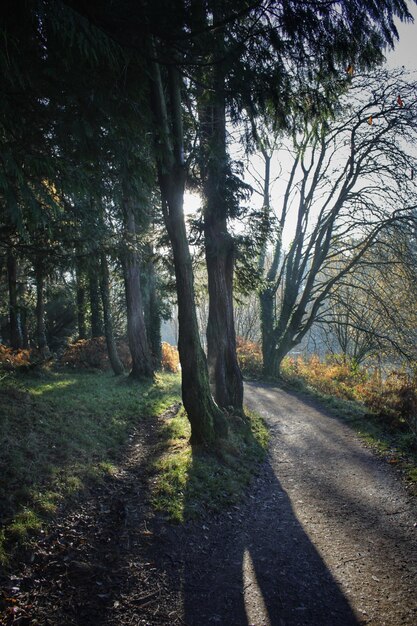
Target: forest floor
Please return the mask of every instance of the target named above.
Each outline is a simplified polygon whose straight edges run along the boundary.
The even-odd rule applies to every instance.
[[[4,582],[3,603],[8,604],[0,623],[39,626],[114,626],[168,624],[204,625],[343,626],[366,624],[373,626],[415,626],[417,622],[417,497],[397,471],[366,448],[348,426],[319,407],[317,403],[271,386],[252,383],[246,385],[246,404],[263,415],[271,431],[270,452],[243,503],[206,519],[174,525],[152,511],[148,499],[149,467],[157,435],[157,425],[148,420],[137,430],[116,473],[87,491],[61,511],[25,559]]]

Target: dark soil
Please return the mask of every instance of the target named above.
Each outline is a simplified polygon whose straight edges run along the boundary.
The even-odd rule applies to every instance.
[[[143,426],[133,437],[126,459],[118,474],[81,496],[71,507],[61,511],[48,531],[9,576],[5,576],[0,623],[45,626],[107,626],[168,624],[209,625],[346,626],[365,623],[374,626],[417,625],[416,579],[417,575],[417,502],[397,472],[366,449],[347,426],[320,409],[294,395],[269,386],[249,384],[246,388],[246,403],[264,415],[271,429],[271,450],[243,503],[219,515],[183,525],[172,525],[152,512],[148,503],[149,459],[157,438],[157,427]]]

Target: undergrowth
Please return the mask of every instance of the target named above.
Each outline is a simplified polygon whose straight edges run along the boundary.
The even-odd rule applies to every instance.
[[[218,445],[215,453],[211,453],[204,449],[189,445],[190,427],[184,411],[180,410],[175,416],[165,421],[160,430],[159,452],[153,466],[154,475],[151,488],[153,506],[174,521],[180,522],[198,517],[206,513],[215,512],[240,501],[260,462],[265,456],[268,443],[268,432],[261,418],[255,414],[248,412],[245,418],[230,418],[230,439]]]
[[[62,500],[78,492],[92,479],[96,480],[113,470],[133,429],[142,421],[161,414],[171,404],[179,401],[179,376],[170,374],[158,375],[155,383],[133,383],[124,378],[117,378],[108,373],[72,372],[45,372],[37,375],[9,374],[0,384],[0,560],[4,563],[12,546],[23,543],[33,531],[37,531]]]

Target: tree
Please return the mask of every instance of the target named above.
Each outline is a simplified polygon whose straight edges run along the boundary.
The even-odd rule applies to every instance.
[[[304,336],[314,322],[332,290],[359,263],[370,248],[377,243],[385,228],[394,224],[412,220],[417,197],[412,171],[414,161],[411,148],[416,141],[414,99],[415,86],[400,73],[381,73],[355,80],[341,102],[335,121],[306,124],[304,130],[293,134],[292,165],[284,192],[281,211],[278,217],[279,235],[287,225],[291,206],[296,206],[293,238],[288,250],[284,250],[281,235],[276,241],[272,264],[266,276],[266,286],[260,295],[264,354],[264,374],[278,375],[282,359]],[[278,305],[277,317],[273,312],[276,301]]]
[[[178,68],[174,65],[167,66],[167,84],[163,83],[161,67],[157,62],[153,61],[150,68],[152,95],[154,110],[154,127],[155,139],[159,147],[157,154],[157,164],[164,220],[172,247],[176,280],[179,329],[179,340],[178,344],[182,373],[182,398],[192,429],[192,442],[211,444],[218,439],[227,435],[227,425],[222,413],[213,400],[210,391],[206,358],[201,346],[195,305],[194,282],[191,257],[187,237],[184,218],[183,205],[185,178],[184,142],[181,97],[182,83]]]
[[[416,339],[417,317],[415,307],[417,276],[417,263],[415,241],[415,223],[394,225],[381,234],[376,244],[370,248],[356,267],[335,285],[323,310],[319,315],[318,322],[325,331],[333,351],[340,352],[354,363],[360,363],[369,357],[390,362],[399,360],[411,363],[416,360]]]
[[[153,365],[146,330],[141,288],[140,267],[140,260],[138,252],[137,231],[134,199],[130,193],[126,191],[122,200],[122,207],[124,219],[125,235],[124,239],[123,266],[126,296],[127,312],[127,323],[129,346],[132,358],[132,364],[131,377],[139,379],[153,376]]]
[[[124,368],[117,351],[117,348],[114,336],[110,297],[110,280],[108,263],[106,254],[103,251],[100,256],[100,287],[103,309],[104,327],[106,342],[109,358],[113,371],[116,376],[123,374]]]

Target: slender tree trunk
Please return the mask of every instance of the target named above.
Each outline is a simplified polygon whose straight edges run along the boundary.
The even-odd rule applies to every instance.
[[[157,149],[157,164],[163,204],[163,215],[173,252],[178,304],[179,353],[182,371],[182,398],[192,429],[191,440],[193,444],[213,444],[217,439],[228,436],[227,422],[222,412],[213,400],[210,390],[206,357],[201,346],[195,304],[194,281],[192,263],[186,232],[183,209],[183,201],[185,180],[181,96],[181,80],[177,69],[173,64],[168,68],[169,74],[168,88],[169,98],[169,110],[166,101],[166,91],[162,83],[159,64],[153,62],[150,67],[151,74],[152,102],[155,118],[155,139],[157,145],[163,143]]]
[[[270,378],[273,374],[275,368],[274,363],[275,346],[273,337],[274,325],[274,293],[271,287],[266,287],[261,292],[259,296],[260,305],[261,327],[262,354],[263,356],[263,375]]]
[[[162,360],[161,335],[161,324],[160,301],[157,290],[157,280],[154,262],[152,258],[152,250],[150,247],[149,252],[151,257],[144,268],[144,280],[141,281],[144,288],[144,307],[145,323],[153,362],[155,369],[160,369]]]
[[[35,259],[34,267],[36,282],[36,340],[37,348],[41,357],[45,359],[48,355],[49,351],[47,343],[45,323],[45,279],[42,259]]]
[[[201,169],[203,178],[205,251],[208,276],[209,308],[207,331],[207,347],[209,374],[215,400],[220,407],[232,409],[239,413],[243,413],[243,382],[236,354],[236,339],[233,305],[234,244],[227,227],[227,218],[230,212],[228,204],[229,193],[227,187],[227,180],[229,167],[226,143],[226,119],[224,73],[221,62],[219,60],[209,69],[209,88],[202,93],[199,108],[201,131],[202,160]],[[214,35],[218,56],[223,57],[223,34]],[[221,19],[218,3],[213,2],[215,19]]]
[[[91,334],[92,338],[100,337],[104,335],[103,328],[103,323],[100,302],[99,273],[99,265],[95,260],[90,267],[89,270],[88,280],[89,286],[90,311],[91,315],[90,319],[91,323]]]
[[[275,302],[277,273],[281,255],[281,232],[279,232],[271,265],[265,276],[265,285],[259,294],[260,313],[261,323],[261,336],[263,363],[263,375],[266,377],[276,377],[277,367],[279,377],[280,360],[277,366],[277,358],[275,336]],[[265,164],[264,176],[263,203],[265,213],[269,219],[270,211],[270,170],[271,156],[265,147],[261,146],[261,149]],[[266,268],[266,241],[259,257],[259,269],[265,273]]]
[[[125,221],[126,239],[127,246],[124,254],[123,263],[127,309],[127,327],[128,339],[132,360],[132,368],[130,376],[136,379],[153,377],[153,367],[146,332],[140,283],[140,262],[138,253],[136,249],[136,227],[133,202],[129,195],[125,195],[123,202],[123,210]]]
[[[103,251],[100,256],[100,287],[103,310],[104,326],[107,349],[111,366],[115,375],[120,375],[124,373],[124,367],[119,357],[113,331],[113,325],[111,313],[109,277],[109,269],[106,255]]]
[[[208,276],[209,308],[207,331],[207,342],[208,364],[210,379],[217,404],[223,408],[228,408],[240,413],[243,413],[243,382],[236,354],[236,339],[234,323],[233,302],[233,277],[234,263],[233,242],[227,232],[225,222],[223,229],[220,221],[215,220],[214,223],[206,216],[205,236],[206,240],[206,260]]]
[[[21,349],[23,345],[23,336],[20,312],[18,304],[17,291],[17,266],[16,257],[10,249],[7,256],[8,287],[9,291],[9,311],[10,333],[10,344],[13,349]]]
[[[77,260],[76,265],[76,295],[77,315],[78,335],[78,339],[86,339],[87,335],[85,314],[86,308],[86,295],[85,276],[81,266],[81,262]]]
[[[192,427],[192,443],[200,443],[211,444],[218,438],[227,436],[227,426],[224,415],[213,401],[210,390],[206,357],[201,346],[195,306],[194,283],[192,264],[183,216],[182,200],[183,196],[183,188],[181,184],[181,171],[170,179],[161,185],[163,189],[168,187],[170,192],[166,200],[170,211],[166,211],[166,223],[173,251],[177,290],[178,306],[179,342],[178,346],[182,371],[182,396],[184,405]]]

